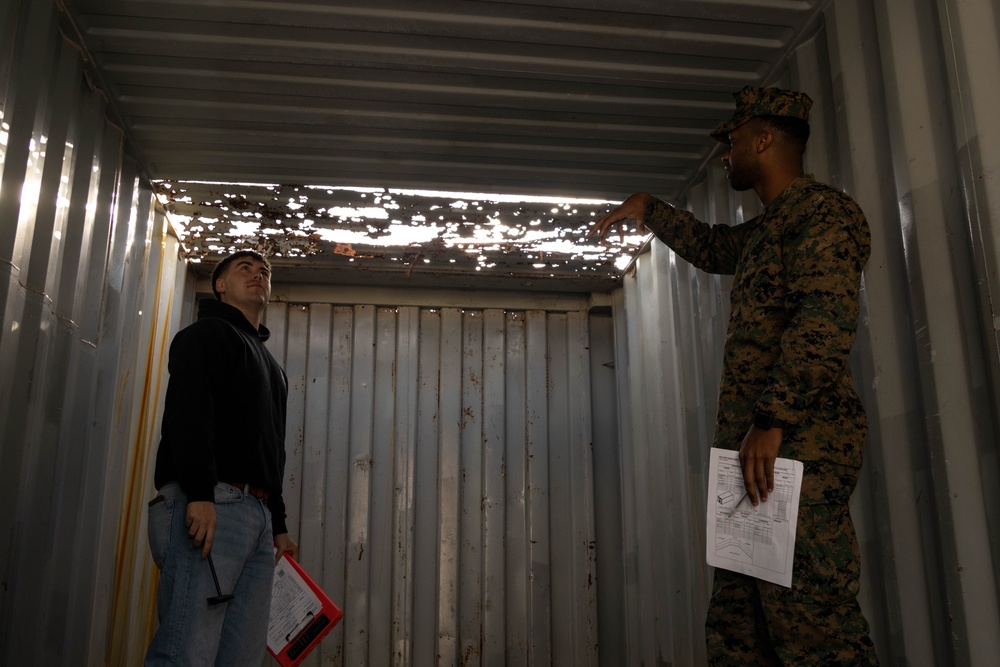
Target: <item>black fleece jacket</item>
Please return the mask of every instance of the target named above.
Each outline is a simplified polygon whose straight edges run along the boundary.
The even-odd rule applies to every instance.
[[[213,487],[219,482],[246,483],[267,490],[274,535],[286,533],[285,510],[281,492],[285,461],[284,445],[288,378],[264,344],[271,334],[262,324],[256,331],[238,308],[215,300],[204,299],[199,302],[198,320],[175,335],[170,348],[168,365],[169,377],[154,479],[157,489],[170,482],[177,482],[190,501],[210,501],[214,499]]]

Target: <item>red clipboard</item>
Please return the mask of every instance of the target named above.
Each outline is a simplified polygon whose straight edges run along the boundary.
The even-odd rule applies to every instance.
[[[284,667],[297,667],[307,656],[343,617],[343,612],[325,593],[294,559],[285,552],[276,566],[272,588],[271,613],[268,631],[268,652]]]

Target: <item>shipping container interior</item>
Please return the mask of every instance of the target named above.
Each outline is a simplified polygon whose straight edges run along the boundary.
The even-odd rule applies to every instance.
[[[873,236],[852,367],[871,425],[861,479],[850,504],[862,547],[862,601],[882,665],[993,666],[1000,655],[1000,315],[992,304],[1000,294],[1000,128],[987,122],[1000,108],[1000,9],[993,0],[592,0],[368,1],[0,0],[0,664],[139,665],[156,622],[156,573],[145,536],[170,338],[193,317],[211,262],[232,248],[262,248],[276,264],[268,343],[290,378],[285,494],[302,561],[346,613],[305,665],[526,665],[705,665],[704,620],[713,574],[705,562],[707,470],[728,311],[729,279],[696,271],[662,244],[634,235],[605,244],[583,238],[594,219],[633,191],[647,190],[712,222],[741,223],[760,211],[755,197],[730,190],[709,131],[731,114],[733,92],[748,84],[804,89],[814,99],[806,170],[855,197],[867,215]]]

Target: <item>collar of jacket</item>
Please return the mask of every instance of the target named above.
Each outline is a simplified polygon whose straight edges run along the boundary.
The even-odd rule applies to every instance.
[[[796,178],[771,202],[764,208],[763,213],[779,208],[788,198],[794,192],[810,185],[815,182],[813,174],[805,174]]]
[[[225,320],[237,328],[257,337],[262,341],[266,341],[270,336],[270,331],[262,324],[255,330],[251,324],[240,310],[230,305],[214,299],[207,298],[199,300],[198,315],[199,320],[206,317],[217,317]]]

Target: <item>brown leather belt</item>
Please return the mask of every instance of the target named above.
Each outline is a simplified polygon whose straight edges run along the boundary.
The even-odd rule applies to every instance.
[[[239,489],[244,493],[252,496],[266,502],[269,496],[269,492],[261,488],[252,486],[246,483],[226,482],[222,482]]]

